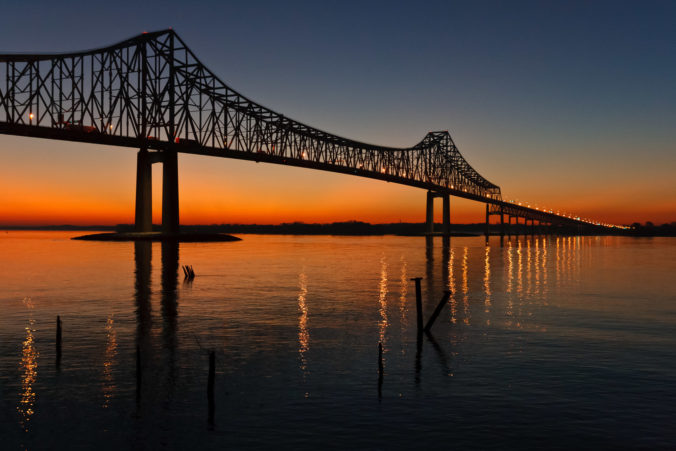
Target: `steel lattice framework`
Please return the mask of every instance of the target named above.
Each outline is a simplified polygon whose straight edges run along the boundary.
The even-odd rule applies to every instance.
[[[250,100],[227,86],[201,62],[174,31],[170,29],[140,35],[108,47],[76,53],[54,54],[0,54],[0,133],[217,156],[305,167],[384,180],[484,202],[492,205],[491,213],[508,205],[518,215],[527,216],[528,209],[502,201],[500,188],[483,177],[466,162],[447,131],[429,133],[417,144],[409,148],[393,148],[363,143],[333,135],[290,119]]]

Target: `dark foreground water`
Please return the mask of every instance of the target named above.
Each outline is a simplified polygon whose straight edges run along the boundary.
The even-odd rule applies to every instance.
[[[81,449],[320,448],[392,449],[403,448],[501,448],[676,447],[676,239],[607,237],[536,237],[504,239],[452,238],[448,247],[437,237],[431,243],[420,237],[352,237],[244,236],[242,242],[202,244],[101,243],[71,241],[72,232],[0,232],[0,436],[2,449]],[[426,320],[446,289],[453,293],[429,336],[417,341],[414,285],[410,278],[421,276]],[[208,350],[217,355],[213,422],[209,421],[207,394]],[[59,365],[55,360],[55,316],[63,320],[63,352]],[[182,264],[192,264],[198,277],[191,283],[183,282]],[[382,387],[378,379],[378,342],[384,343]],[[142,383],[137,390],[136,347],[140,347]]]

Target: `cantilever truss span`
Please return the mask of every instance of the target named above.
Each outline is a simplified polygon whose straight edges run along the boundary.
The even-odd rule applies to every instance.
[[[429,133],[417,144],[408,148],[392,148],[358,142],[327,133],[288,118],[252,101],[230,88],[202,64],[177,34],[171,29],[139,35],[109,47],[74,53],[54,54],[0,54],[0,133],[150,149],[166,152],[181,152],[250,160],[318,169],[378,179],[485,202],[495,207],[507,206],[501,197],[500,188],[483,177],[466,162],[447,131]]]

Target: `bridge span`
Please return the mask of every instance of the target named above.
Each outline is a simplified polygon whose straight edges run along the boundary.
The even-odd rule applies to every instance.
[[[501,224],[511,224],[512,218],[552,225],[592,228],[603,228],[609,225],[538,209],[503,200],[500,188],[480,175],[463,157],[447,131],[429,132],[419,143],[407,148],[394,148],[359,142],[325,132],[288,118],[246,98],[226,85],[201,62],[172,29],[138,35],[110,46],[81,52],[53,54],[0,54],[0,133],[13,135],[138,148],[137,167],[135,225],[137,232],[151,232],[152,164],[161,163],[163,167],[162,198],[162,232],[169,234],[179,233],[178,152],[280,164],[354,175],[427,189],[427,232],[434,232],[433,212],[435,196],[443,199],[443,233],[450,233],[450,195],[486,203],[486,225],[491,215],[499,215]]]

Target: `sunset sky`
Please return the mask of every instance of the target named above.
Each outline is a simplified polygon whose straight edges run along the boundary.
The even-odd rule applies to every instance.
[[[76,51],[108,45],[145,31],[173,28],[207,66],[234,90],[284,115],[329,132],[365,142],[400,147],[416,144],[429,130],[449,130],[464,157],[479,173],[502,188],[503,197],[616,224],[676,221],[676,3],[670,1],[450,2],[446,1],[226,2],[215,1],[111,2],[32,1],[3,4],[3,24],[0,28],[0,53]],[[180,154],[179,163],[181,224],[365,221],[375,222],[423,222],[425,210],[425,190],[344,175],[283,166]],[[113,224],[133,222],[136,150],[0,135],[0,225]],[[452,222],[482,222],[484,205],[452,197]],[[160,223],[161,167],[154,170],[154,222]]]

